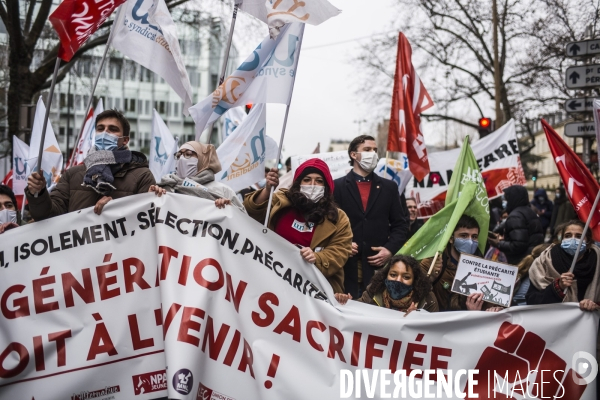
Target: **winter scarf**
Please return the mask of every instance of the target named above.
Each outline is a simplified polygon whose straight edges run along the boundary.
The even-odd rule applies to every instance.
[[[596,253],[590,249],[584,253],[582,258],[576,262],[573,272],[577,282],[577,286],[580,299],[578,300],[583,300],[583,295],[588,286],[593,280],[596,270],[597,258]],[[574,257],[565,252],[559,245],[552,246],[552,248],[550,253],[553,267],[560,274],[568,272]]]
[[[199,186],[190,186],[184,185],[184,180],[175,174],[171,174],[163,176],[160,183],[157,184],[168,191],[207,199],[213,201],[222,197],[216,193],[211,191],[211,189],[204,186],[206,184],[214,181],[214,171],[207,169],[195,176],[186,178],[187,179],[199,184]]]
[[[414,300],[412,300],[413,291],[412,291],[404,297],[400,299],[396,300],[392,299],[387,290],[388,289],[384,289],[382,297],[385,308],[406,312]]]
[[[84,162],[86,169],[86,173],[83,181],[82,186],[90,187],[103,196],[108,196],[112,191],[116,189],[113,184],[114,180],[114,174],[118,173],[123,167],[126,164],[134,162],[143,162],[137,155],[126,149],[117,149],[112,151],[104,150],[97,150],[89,153]]]

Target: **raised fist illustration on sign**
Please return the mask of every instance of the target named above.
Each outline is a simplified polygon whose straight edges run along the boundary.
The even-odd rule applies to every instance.
[[[478,381],[474,388],[474,393],[478,395],[478,399],[538,399],[547,398],[551,399],[580,400],[589,382],[594,379],[597,372],[597,363],[589,353],[579,352],[573,358],[574,364],[578,354],[588,355],[592,362],[583,362],[576,365],[580,373],[590,372],[585,379],[571,368],[567,369],[567,362],[546,347],[546,342],[533,332],[528,332],[520,325],[504,322],[499,329],[497,337],[493,345],[486,348],[481,355],[475,368],[480,372],[473,377]]]

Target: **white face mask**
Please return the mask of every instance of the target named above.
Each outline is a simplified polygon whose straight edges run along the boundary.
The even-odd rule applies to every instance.
[[[9,222],[17,223],[17,211],[13,210],[4,209],[0,211],[0,224],[6,223]]]
[[[324,196],[325,188],[324,186],[312,185],[301,185],[300,188],[300,192],[305,195],[308,199],[314,202],[316,202],[320,200]]]
[[[370,173],[376,168],[378,161],[378,157],[376,152],[360,152],[360,161],[358,162],[361,168],[365,171],[369,173]]]
[[[176,169],[176,173],[180,178],[185,179],[185,178],[195,176],[198,170],[198,159],[193,157],[187,159],[182,156],[177,160]]]

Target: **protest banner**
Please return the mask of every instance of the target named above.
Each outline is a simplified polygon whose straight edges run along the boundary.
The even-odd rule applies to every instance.
[[[324,153],[300,155],[291,157],[291,162],[292,174],[296,170],[298,166],[309,159],[318,158],[325,162],[329,167],[331,175],[334,180],[347,174],[352,168],[348,163],[349,159],[347,151],[339,151],[335,152],[330,152]]]
[[[476,158],[484,180],[489,200],[502,196],[504,188],[514,185],[525,185],[526,181],[520,159],[514,120],[510,120],[498,130],[482,139],[473,142],[471,146]],[[429,154],[430,173],[422,180],[418,181],[414,178],[409,182],[406,191],[407,197],[413,197],[417,199],[419,210],[419,217],[429,217],[443,208],[447,190],[453,172],[453,168],[460,153],[460,147],[449,151],[439,152]]]
[[[511,265],[497,262],[465,254],[461,254],[453,284],[450,291],[467,296],[474,293],[480,293],[484,294],[483,300],[492,303],[502,306],[509,307],[517,277],[518,267]]]
[[[212,201],[175,194],[162,195],[144,194],[111,201],[97,217],[91,208],[5,232],[0,247],[0,398],[47,399],[153,399],[166,396],[173,399],[329,399],[355,397],[381,397],[380,389],[390,393],[395,384],[380,383],[379,373],[401,371],[408,375],[420,369],[440,369],[449,375],[454,371],[479,369],[472,392],[484,398],[496,373],[505,379],[503,393],[524,384],[514,384],[518,374],[536,385],[539,398],[563,394],[568,400],[595,399],[595,381],[582,379],[572,372],[581,362],[582,354],[595,354],[597,315],[581,311],[576,303],[523,307],[497,313],[473,312],[431,314],[417,311],[404,318],[398,312],[353,301],[343,306],[337,304],[324,276],[314,266],[303,261],[296,247],[234,207],[216,208]],[[468,378],[457,373],[453,383],[458,394],[464,391]],[[376,380],[355,385],[349,381],[366,376]],[[571,328],[555,335],[557,322]],[[416,387],[405,379],[404,393]],[[460,398],[453,391],[445,398]]]

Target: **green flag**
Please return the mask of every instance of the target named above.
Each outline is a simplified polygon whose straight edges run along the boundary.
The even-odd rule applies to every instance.
[[[479,235],[479,249],[484,252],[487,239],[489,224],[489,202],[484,182],[476,160],[469,143],[468,135],[464,141],[461,153],[456,163],[446,196],[445,207],[430,218],[408,242],[400,249],[399,253],[421,259],[433,257],[435,253],[444,251],[461,216],[465,214],[474,218],[478,223],[480,228]]]

